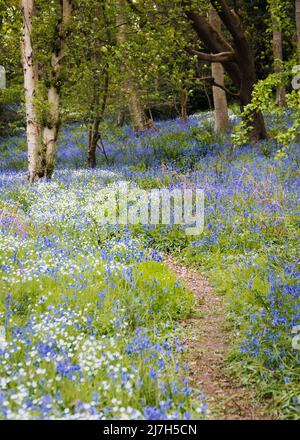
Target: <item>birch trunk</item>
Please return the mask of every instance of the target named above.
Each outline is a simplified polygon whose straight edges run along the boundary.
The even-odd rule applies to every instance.
[[[49,107],[49,112],[46,126],[42,127],[42,134],[43,142],[45,153],[45,175],[47,178],[51,178],[54,168],[56,148],[56,144],[59,127],[59,111],[60,99],[59,94],[55,87],[51,86],[48,92],[47,98]]]
[[[71,16],[72,8],[70,0],[60,0],[61,10],[61,20],[57,28],[57,37],[52,55],[51,64],[51,85],[48,91],[47,98],[49,109],[46,125],[42,129],[42,134],[45,153],[45,175],[47,178],[51,178],[54,168],[56,152],[56,144],[60,123],[60,83],[62,63],[64,55],[66,33]]]
[[[216,133],[226,130],[229,126],[228,104],[227,101],[226,92],[219,87],[213,86],[214,116],[214,129]],[[222,63],[212,63],[212,76],[215,82],[224,88],[224,69]],[[210,17],[210,20],[213,27],[221,34],[221,21],[216,11],[212,10]]]
[[[22,0],[22,18],[23,22],[22,45],[22,52],[24,79],[25,102],[26,116],[26,127],[28,150],[28,175],[29,181],[33,183],[34,181],[43,176],[43,163],[41,139],[40,127],[38,122],[37,111],[35,103],[38,74],[37,68],[34,64],[33,53],[33,46],[31,38],[32,32],[32,23],[34,12],[34,0]]]

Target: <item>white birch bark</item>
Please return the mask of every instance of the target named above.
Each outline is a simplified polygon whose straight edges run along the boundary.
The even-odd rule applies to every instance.
[[[23,22],[22,45],[23,70],[24,74],[25,107],[26,109],[26,126],[28,150],[28,175],[30,182],[33,182],[43,175],[43,161],[41,147],[41,139],[36,107],[35,103],[37,82],[38,76],[37,68],[34,64],[33,54],[32,33],[32,23],[34,11],[34,0],[22,0],[22,16]]]
[[[51,66],[51,85],[48,91],[47,97],[49,109],[47,124],[42,129],[42,134],[45,151],[45,173],[46,177],[51,177],[54,167],[56,151],[56,144],[60,122],[60,90],[58,85],[61,75],[61,71],[65,48],[65,43],[66,31],[68,27],[70,19],[71,19],[72,7],[70,0],[60,0],[62,10],[61,11],[62,16],[60,24],[58,28],[58,39],[59,43],[56,51],[52,53]]]

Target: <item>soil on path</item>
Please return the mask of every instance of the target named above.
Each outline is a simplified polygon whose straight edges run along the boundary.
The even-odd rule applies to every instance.
[[[168,256],[167,264],[176,275],[195,296],[197,301],[197,307],[196,316],[186,320],[185,325],[189,327],[188,336],[186,343],[188,350],[187,356],[191,372],[191,378],[193,387],[201,391],[206,397],[209,410],[208,419],[237,420],[262,420],[271,419],[266,408],[256,401],[254,391],[248,387],[242,386],[226,372],[226,359],[230,345],[230,332],[226,327],[226,320],[224,314],[224,302],[221,296],[217,295],[204,276],[194,269],[187,268]]]

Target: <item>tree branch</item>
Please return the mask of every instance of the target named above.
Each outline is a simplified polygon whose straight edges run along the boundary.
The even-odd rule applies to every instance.
[[[222,52],[215,54],[208,54],[192,49],[187,49],[187,52],[193,55],[196,55],[200,60],[215,63],[222,63],[235,61],[236,57],[234,53],[232,52]]]
[[[184,10],[187,17],[191,22],[192,26],[197,34],[208,50],[211,54],[216,54],[224,52],[236,52],[232,47],[214,27],[209,24],[205,17],[202,16],[194,10],[194,6],[191,0],[183,0]],[[240,87],[241,83],[241,76],[239,67],[236,62],[224,62],[224,67],[227,72],[236,86],[236,87]]]
[[[201,77],[203,78],[198,78],[202,81],[208,81],[212,84],[210,85],[217,87],[221,89],[230,95],[236,97],[240,97],[240,92],[233,92],[231,91],[227,88],[226,87],[219,84],[214,81],[216,80],[212,77]]]
[[[245,38],[244,30],[243,29],[239,18],[235,11],[230,9],[225,0],[210,0],[212,5],[217,12],[226,27],[230,33],[232,35],[233,39],[236,43]]]
[[[231,91],[227,88],[226,87],[219,84],[215,82],[214,78],[212,78],[212,86],[214,86],[219,88],[226,92],[228,94],[235,97],[240,97],[240,92],[233,92]]]

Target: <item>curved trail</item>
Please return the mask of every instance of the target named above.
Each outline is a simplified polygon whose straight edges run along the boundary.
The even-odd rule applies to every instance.
[[[226,322],[224,314],[224,306],[222,298],[216,294],[203,275],[196,271],[179,264],[172,258],[168,256],[167,264],[176,275],[197,298],[197,305],[196,316],[186,320],[185,325],[189,327],[188,338],[186,342],[188,350],[188,360],[191,372],[192,387],[201,390],[206,397],[209,410],[208,419],[240,420],[262,420],[271,419],[266,409],[255,400],[255,392],[248,387],[242,386],[226,372],[226,359],[230,344],[230,333],[226,328]]]

